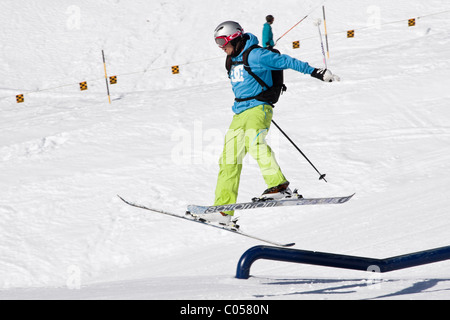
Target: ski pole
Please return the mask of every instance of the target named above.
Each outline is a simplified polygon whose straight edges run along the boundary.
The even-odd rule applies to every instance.
[[[319,175],[319,180],[324,180],[326,183],[327,181],[325,178],[326,174],[321,174],[318,170],[308,158],[301,150],[289,137],[277,124],[272,118],[272,122],[280,131],[291,143],[309,163],[315,170]]]
[[[324,64],[325,65],[325,69],[327,69],[327,65],[325,52],[323,42],[322,36],[320,28],[321,20],[319,19],[313,24],[317,25],[320,39],[322,52]]]
[[[325,6],[323,5],[322,7],[324,23],[325,33],[326,46],[327,50],[327,56],[329,60],[330,57],[329,52],[328,37],[326,23],[325,10]]]
[[[324,4],[326,0],[324,0],[320,5],[315,7],[299,21],[293,26],[282,35],[275,41],[275,45],[276,45],[278,41],[282,38],[293,29],[298,25],[304,20],[313,12],[321,5],[323,5],[323,2]]]
[[[275,41],[275,46],[277,42],[289,32],[293,29],[304,20],[307,18],[309,14],[306,15],[298,22],[288,30],[281,36]]]
[[[111,100],[110,96],[108,80],[107,75],[106,68],[106,64],[105,59],[104,50],[102,50],[103,63],[104,67],[105,78],[106,82],[107,94],[108,94],[109,104],[111,104]]]

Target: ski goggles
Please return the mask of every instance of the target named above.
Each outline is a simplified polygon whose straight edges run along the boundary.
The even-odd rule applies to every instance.
[[[237,32],[229,36],[220,36],[215,38],[215,41],[217,45],[221,48],[222,48],[228,44],[229,42],[238,37],[241,35],[242,35],[242,31],[237,31]]]

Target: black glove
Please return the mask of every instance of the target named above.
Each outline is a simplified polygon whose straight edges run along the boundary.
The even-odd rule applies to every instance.
[[[311,75],[313,77],[326,82],[339,81],[340,81],[340,77],[336,75],[332,74],[332,73],[330,70],[326,69],[321,69],[315,68]]]

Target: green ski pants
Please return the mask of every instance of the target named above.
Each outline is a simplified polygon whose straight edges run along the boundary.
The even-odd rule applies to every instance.
[[[269,130],[273,114],[273,108],[269,105],[263,104],[247,110],[239,114],[234,115],[232,122],[226,134],[223,151],[219,161],[220,168],[217,183],[215,194],[215,205],[235,204],[237,199],[243,160],[248,151],[257,162],[268,188],[274,187],[287,181],[280,168],[271,149],[267,144],[265,139]],[[233,215],[234,211],[228,211],[227,214]]]

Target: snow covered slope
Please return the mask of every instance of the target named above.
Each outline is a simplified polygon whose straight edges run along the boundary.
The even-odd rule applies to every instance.
[[[211,39],[214,28],[224,20],[239,20],[245,30],[259,36],[267,13],[276,16],[273,28],[276,39],[309,12],[309,17],[279,41],[278,50],[322,68],[323,62],[315,19],[322,17],[321,3],[312,0],[275,2],[267,0],[242,6],[241,1],[223,0],[219,7],[206,0],[179,1],[109,0],[90,1],[22,0],[1,2],[2,49],[0,53],[0,289],[0,298],[55,298],[244,299],[263,298],[290,299],[329,298],[450,298],[450,262],[443,262],[385,274],[377,287],[371,287],[366,273],[261,260],[252,267],[253,278],[245,281],[233,279],[240,255],[259,242],[163,216],[154,215],[124,205],[115,195],[182,214],[188,204],[212,204],[223,137],[232,117],[231,106],[233,97],[224,69],[224,56]],[[284,72],[288,90],[277,105],[274,118],[328,178],[328,184],[318,180],[317,174],[274,127],[268,138],[289,181],[307,197],[357,194],[347,205],[272,209],[239,213],[243,229],[275,240],[294,242],[302,249],[382,258],[449,245],[450,123],[450,58],[449,5],[442,1],[352,1],[325,2],[330,49],[329,67],[343,79],[340,83],[324,83],[292,71]],[[245,201],[266,189],[256,163],[247,157],[242,175],[239,200]],[[111,86],[112,105],[107,100],[101,50],[105,51],[108,75],[118,75],[118,83]],[[79,91],[78,82],[88,81],[88,91]],[[24,93],[25,103],[17,104],[14,95]],[[406,25],[409,18],[420,17],[413,28]],[[355,38],[346,39],[346,30],[356,29]],[[180,65],[180,74],[171,75],[172,65]],[[294,40],[301,40],[301,49],[291,49]]]

